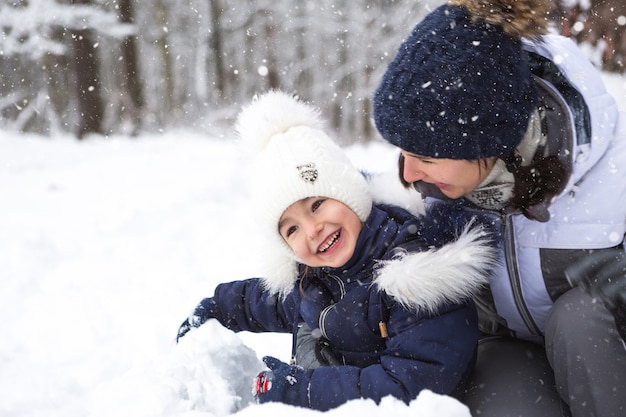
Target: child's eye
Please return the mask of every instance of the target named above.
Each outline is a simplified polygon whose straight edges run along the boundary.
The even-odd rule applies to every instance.
[[[297,229],[297,227],[296,226],[292,226],[288,228],[286,228],[288,229],[284,232],[286,237],[288,237],[294,233]]]
[[[325,200],[323,199],[318,199],[320,200],[315,200],[311,207],[312,211],[315,212],[321,205]]]

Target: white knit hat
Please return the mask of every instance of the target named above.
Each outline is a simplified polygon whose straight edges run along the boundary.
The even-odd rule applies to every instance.
[[[352,164],[345,153],[324,131],[324,123],[318,110],[283,92],[271,91],[256,98],[242,110],[237,119],[236,128],[245,147],[255,150],[251,188],[253,201],[252,206],[257,222],[268,241],[267,252],[263,257],[267,263],[264,275],[267,288],[273,292],[278,292],[284,295],[291,290],[297,277],[296,262],[299,261],[279,233],[278,224],[283,213],[290,205],[304,198],[320,196],[338,200],[350,208],[364,222],[371,212],[372,200],[365,177]]]

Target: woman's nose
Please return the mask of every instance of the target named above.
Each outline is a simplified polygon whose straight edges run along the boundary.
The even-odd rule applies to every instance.
[[[414,158],[409,157],[404,159],[403,173],[402,171],[404,180],[408,183],[412,183],[425,179],[426,175],[422,170],[421,172],[419,165]]]

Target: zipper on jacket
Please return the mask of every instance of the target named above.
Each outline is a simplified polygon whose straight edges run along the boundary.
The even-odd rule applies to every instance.
[[[324,338],[328,339],[325,328],[325,320],[327,316],[331,309],[335,307],[335,304],[333,303],[321,311],[318,323],[321,334]],[[334,275],[330,274],[325,270],[323,270],[326,274],[327,277],[331,278],[336,281],[339,287],[340,293],[340,299],[343,299],[345,292],[345,286],[343,281],[338,277]]]
[[[504,214],[504,242],[505,256],[509,278],[517,309],[526,326],[533,335],[544,336],[534,320],[524,300],[522,292],[515,249],[515,242],[513,230],[512,217],[510,214]]]
[[[330,274],[326,269],[323,269],[323,271],[327,277],[328,277],[332,279],[338,284],[340,293],[340,297],[338,298],[342,299],[345,295],[345,285],[343,281],[338,277],[335,275]]]
[[[292,334],[292,342],[291,357],[289,363],[289,365],[297,365],[296,360],[297,344],[298,332],[301,325],[298,321],[299,320],[296,320],[293,327]]]

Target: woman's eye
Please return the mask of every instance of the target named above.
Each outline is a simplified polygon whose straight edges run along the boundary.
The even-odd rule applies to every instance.
[[[321,200],[316,200],[312,205],[312,211],[315,212],[321,205],[325,200],[323,199],[319,199]]]
[[[415,159],[423,163],[430,164],[432,164],[434,161],[431,159],[427,157],[422,156],[408,153],[404,153],[401,155],[403,155],[405,159],[410,158]]]

